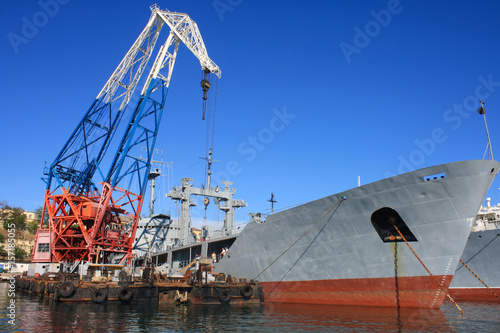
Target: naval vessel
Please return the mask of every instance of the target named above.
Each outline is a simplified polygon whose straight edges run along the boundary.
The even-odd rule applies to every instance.
[[[248,223],[232,244],[223,258],[213,265],[215,271],[249,279],[258,279],[265,290],[266,300],[270,302],[439,308],[446,296],[444,292],[449,286],[467,242],[474,221],[481,203],[499,168],[500,164],[492,160],[471,160],[429,167],[364,185],[268,216],[265,222],[256,221]],[[396,232],[394,225],[401,231],[402,235]]]
[[[480,205],[491,183],[499,170],[500,164],[492,160],[473,160],[440,165],[410,172],[358,187],[270,215],[264,220],[260,214],[251,214],[251,221],[243,227],[234,225],[234,210],[248,205],[242,200],[233,199],[235,189],[231,189],[231,182],[212,188],[209,181],[205,187],[195,187],[190,178],[182,179],[182,185],[169,192],[168,197],[181,203],[180,219],[155,214],[141,223],[136,249],[144,245],[143,258],[159,266],[164,264],[172,274],[199,257],[214,259],[214,271],[250,280],[258,280],[264,287],[266,301],[273,302],[438,308],[446,297],[444,292],[449,286],[463,253]],[[190,208],[198,203],[193,197],[204,197],[204,207],[210,204],[209,197],[225,213],[223,229],[219,230],[207,226],[197,229],[191,226]]]
[[[500,205],[495,206],[491,206],[491,198],[487,198],[487,202],[486,207],[481,207],[479,211],[474,225],[460,262],[456,270],[452,281],[450,285],[449,292],[453,298],[461,300],[500,300]]]

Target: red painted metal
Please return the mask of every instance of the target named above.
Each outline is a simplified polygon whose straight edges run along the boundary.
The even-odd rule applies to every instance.
[[[101,195],[96,192],[78,196],[70,194],[66,189],[62,188],[62,194],[53,194],[47,191],[45,195],[44,212],[47,211],[49,224],[44,226],[42,221],[35,242],[35,246],[32,257],[32,262],[73,262],[83,260],[94,263],[109,263],[114,255],[123,255],[120,264],[131,259],[134,240],[143,201],[143,197],[126,190],[117,187],[113,187],[108,183],[103,183]],[[50,257],[39,251],[40,247],[38,234],[43,235],[50,234]]]
[[[374,278],[306,281],[259,282],[264,288],[266,302],[314,304],[348,305],[363,306],[382,306],[393,307],[397,305],[395,278]],[[439,308],[446,296],[438,287],[430,276],[420,276],[416,277],[398,277],[400,307],[429,308]],[[452,275],[434,277],[443,282],[443,288],[446,290],[451,282]]]
[[[500,302],[500,299],[496,296],[489,290],[486,288],[450,288],[448,291],[451,296],[456,300],[471,301],[495,301]],[[496,295],[500,295],[500,288],[491,288]]]

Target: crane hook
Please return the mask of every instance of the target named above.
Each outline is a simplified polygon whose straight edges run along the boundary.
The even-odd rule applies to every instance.
[[[203,102],[203,113],[202,120],[205,120],[206,105],[207,97],[207,93],[211,86],[209,81],[206,79],[211,77],[208,75],[210,74],[210,70],[207,69],[209,68],[204,68],[206,69],[203,69],[204,74],[204,78],[201,81],[201,85],[203,92],[203,98],[202,96]]]
[[[208,80],[204,79],[201,81],[201,85],[203,92],[203,100],[207,100],[207,93],[211,86]]]

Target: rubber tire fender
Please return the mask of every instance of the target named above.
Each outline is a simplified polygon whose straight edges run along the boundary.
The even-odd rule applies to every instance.
[[[69,281],[65,281],[67,282],[63,282],[57,289],[58,289],[58,295],[63,298],[67,298],[71,297],[74,293],[75,291],[75,287],[73,283]]]
[[[55,284],[56,283],[50,283],[52,284],[48,284],[47,287],[47,293],[50,294],[54,294]]]
[[[127,272],[122,270],[121,272],[120,270],[119,277],[119,281],[121,282],[125,282],[129,280]]]
[[[60,300],[59,289],[60,288],[54,288],[53,299],[56,303],[57,302]]]
[[[92,293],[91,297],[93,302],[99,304],[104,303],[102,302],[106,301],[108,294],[107,290],[103,288],[98,288]]]
[[[217,290],[219,301],[222,303],[229,303],[231,299],[231,296],[230,291],[222,288],[218,288]]]
[[[246,284],[240,288],[240,292],[241,296],[243,296],[244,299],[249,299],[252,297],[253,293],[253,288],[250,284]]]
[[[38,284],[37,291],[39,294],[43,295],[45,291],[45,283],[43,282],[41,282]]]
[[[124,286],[120,288],[117,293],[118,295],[119,300],[123,302],[127,302],[131,300],[133,296],[133,292],[134,293],[132,289],[126,286]]]

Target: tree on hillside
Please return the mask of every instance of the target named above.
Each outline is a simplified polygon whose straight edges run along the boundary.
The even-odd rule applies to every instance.
[[[39,223],[35,221],[31,221],[33,222],[28,222],[26,226],[26,230],[30,233],[32,234],[36,234],[37,231],[39,226]]]
[[[16,260],[22,260],[27,256],[27,252],[21,248],[16,246],[14,250],[14,255]]]
[[[43,209],[42,205],[35,210],[35,222],[37,223],[37,227],[38,226],[41,220]],[[48,227],[48,214],[46,210],[44,217],[43,225],[44,227]]]
[[[1,256],[4,260],[8,255],[8,253],[5,248],[4,245],[0,245],[0,258]]]
[[[24,211],[22,208],[18,207],[13,207],[15,208],[11,208],[10,214],[6,217],[8,218],[3,219],[3,225],[4,229],[13,229],[8,227],[10,226],[13,222],[17,231],[26,230],[26,215],[24,215]]]
[[[9,216],[11,209],[9,205],[4,201],[0,201],[0,220],[5,220]]]

